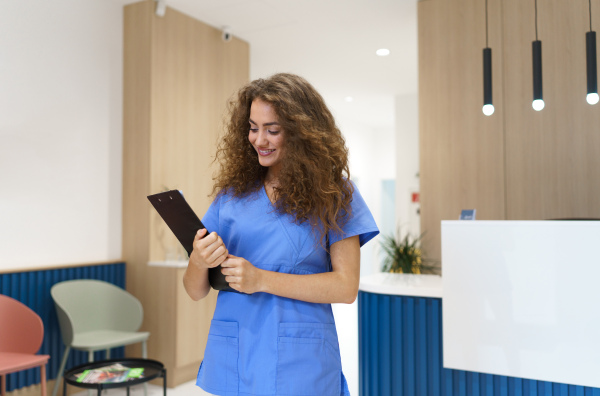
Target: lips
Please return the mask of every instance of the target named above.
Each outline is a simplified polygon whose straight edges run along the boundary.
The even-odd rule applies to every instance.
[[[257,148],[257,152],[262,156],[267,156],[271,154],[276,150],[274,149],[268,150],[264,150]]]

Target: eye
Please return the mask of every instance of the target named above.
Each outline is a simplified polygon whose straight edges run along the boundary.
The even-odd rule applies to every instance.
[[[257,132],[258,130],[258,128],[252,128],[252,126],[249,130],[252,132]]]
[[[278,130],[268,130],[268,133],[273,135],[277,135],[280,131]]]

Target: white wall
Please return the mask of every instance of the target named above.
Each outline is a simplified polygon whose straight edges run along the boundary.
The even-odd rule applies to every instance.
[[[105,0],[11,0],[3,2],[0,19],[0,154],[0,270],[117,259],[121,256],[121,211],[122,61],[122,4]]]
[[[381,208],[382,194],[381,188],[383,179],[394,179],[396,170],[395,161],[396,156],[394,132],[393,128],[372,128],[341,118],[338,123],[344,134],[350,154],[350,170],[351,176],[356,182],[361,194],[371,211],[379,226],[382,213]],[[379,247],[379,235],[361,249],[361,276],[367,275],[380,270],[380,261],[378,257]]]
[[[419,171],[419,145],[418,122],[418,93],[395,97],[395,108],[396,116],[395,131],[397,151],[396,174],[396,216],[397,224],[403,236],[407,232],[416,237],[420,235],[420,218],[417,212],[419,205],[411,202],[411,193],[419,191],[419,179],[417,175]]]

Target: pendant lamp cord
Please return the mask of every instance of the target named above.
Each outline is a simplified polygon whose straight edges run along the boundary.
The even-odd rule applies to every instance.
[[[538,34],[537,17],[537,0],[535,0],[535,25],[536,41],[538,40]]]
[[[489,47],[488,42],[488,0],[485,0],[485,4],[486,24],[486,48],[488,48]]]
[[[589,10],[590,26],[590,31],[592,31],[592,17],[591,4],[591,0],[589,0]]]

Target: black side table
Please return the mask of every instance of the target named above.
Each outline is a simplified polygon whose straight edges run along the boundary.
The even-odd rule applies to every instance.
[[[130,387],[147,382],[159,377],[163,377],[163,395],[167,396],[166,370],[161,362],[154,360],[138,358],[125,358],[123,359],[115,359],[98,361],[77,366],[69,370],[64,373],[63,396],[66,396],[67,384],[81,388],[92,389],[97,389],[97,395],[100,396],[103,389],[123,388],[127,388],[127,396],[130,394]],[[118,363],[129,368],[144,368],[143,377],[137,378],[132,378],[124,382],[102,383],[89,383],[77,382],[78,376],[86,370],[96,369],[112,365]]]

